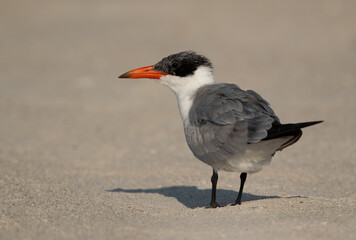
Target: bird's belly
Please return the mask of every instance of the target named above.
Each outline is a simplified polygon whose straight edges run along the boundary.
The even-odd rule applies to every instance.
[[[266,165],[270,164],[272,157],[277,149],[289,138],[274,139],[273,140],[263,141],[256,143],[247,145],[245,150],[241,152],[236,153],[227,158],[223,160],[217,161],[210,164],[214,169],[219,170],[237,172],[241,172],[252,173],[260,171]]]
[[[238,156],[234,156],[230,158],[217,162],[215,162],[212,166],[214,169],[219,170],[235,172],[240,172],[253,173],[262,170],[263,166],[267,165],[271,162],[272,154],[268,155],[258,155],[255,153],[246,153],[244,154],[238,154]]]

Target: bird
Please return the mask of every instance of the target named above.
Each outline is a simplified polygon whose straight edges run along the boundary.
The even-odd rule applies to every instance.
[[[154,65],[139,68],[126,72],[118,77],[132,79],[145,78],[154,79],[172,90],[176,96],[181,117],[183,124],[186,141],[194,156],[201,161],[211,166],[213,170],[211,178],[212,188],[209,208],[221,207],[216,200],[216,191],[219,171],[240,172],[240,187],[236,201],[231,205],[240,205],[245,182],[248,174],[257,172],[270,163],[276,152],[288,147],[297,142],[302,135],[302,128],[317,124],[324,121],[314,121],[286,124],[282,124],[268,102],[256,92],[252,90],[243,90],[233,83],[219,83],[215,81],[213,65],[208,58],[193,51],[184,51],[167,56]]]

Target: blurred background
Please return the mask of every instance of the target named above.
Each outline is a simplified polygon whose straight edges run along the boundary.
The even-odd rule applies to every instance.
[[[0,167],[1,200],[4,214],[2,222],[8,231],[14,233],[14,222],[26,225],[26,219],[35,218],[40,227],[55,221],[49,216],[56,215],[57,219],[66,219],[67,210],[76,200],[65,202],[63,209],[52,209],[54,199],[60,199],[64,194],[78,200],[77,193],[83,190],[84,194],[120,187],[124,188],[170,186],[179,184],[196,185],[203,188],[210,188],[210,169],[193,158],[185,142],[182,125],[174,94],[164,87],[149,80],[118,80],[117,76],[131,69],[154,64],[167,55],[186,50],[193,50],[207,56],[214,64],[216,81],[235,83],[243,89],[254,89],[269,101],[282,122],[325,120],[322,125],[305,130],[305,138],[282,155],[266,172],[251,180],[249,191],[264,193],[263,186],[266,181],[288,195],[290,189],[317,196],[355,196],[356,91],[356,2],[349,0],[301,1],[171,1],[78,0],[46,1],[2,0],[0,4]],[[275,177],[276,172],[291,171],[288,175],[296,180],[282,187]],[[102,199],[91,199],[81,204],[74,216],[83,214],[93,201],[101,202]],[[228,184],[229,180],[238,179],[237,175],[227,175],[221,187],[236,189],[236,185]],[[47,212],[43,211],[40,201],[49,203]],[[35,204],[34,209],[26,210],[29,202]],[[115,194],[112,205],[122,195]],[[9,207],[15,200],[18,205],[14,208]],[[339,190],[328,191],[334,187]]]

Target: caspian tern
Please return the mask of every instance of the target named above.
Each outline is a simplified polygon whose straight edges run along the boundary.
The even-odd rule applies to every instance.
[[[282,124],[270,106],[268,102],[253,90],[242,90],[236,84],[216,83],[214,77],[213,67],[210,61],[204,56],[191,51],[184,51],[164,58],[154,65],[136,69],[123,74],[118,78],[144,78],[157,79],[160,83],[169,87],[176,95],[185,133],[187,143],[195,157],[214,168],[211,179],[212,185],[212,193],[210,207],[214,208],[220,206],[216,201],[216,188],[219,170],[226,171],[239,172],[241,181],[238,196],[234,204],[241,204],[242,193],[247,174],[257,172],[270,163],[275,153],[293,144],[299,140],[302,134],[302,128],[323,122],[317,121],[289,124]]]

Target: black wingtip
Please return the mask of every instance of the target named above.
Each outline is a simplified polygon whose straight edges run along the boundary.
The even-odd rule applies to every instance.
[[[323,120],[319,121],[315,121],[305,122],[295,124],[300,128],[303,128],[317,124],[324,122]]]
[[[307,127],[324,122],[322,121],[312,121],[308,122],[304,122],[291,124],[280,124],[272,125],[272,129],[271,127],[267,132],[268,136],[262,140],[267,140],[281,137],[286,136],[290,136],[297,135],[301,133],[301,129]]]

